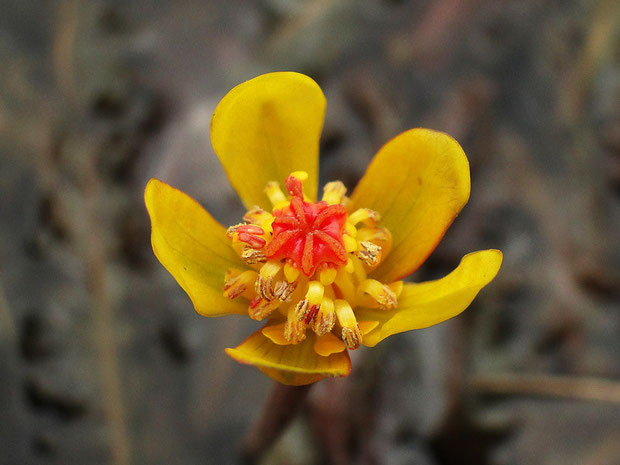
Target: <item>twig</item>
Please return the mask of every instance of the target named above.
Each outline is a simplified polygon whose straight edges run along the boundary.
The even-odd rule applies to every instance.
[[[588,377],[581,378],[564,376],[515,374],[492,374],[488,375],[476,375],[470,379],[469,385],[473,390],[487,393],[500,394],[516,394],[558,397],[620,404],[620,383],[608,380]]]
[[[246,464],[256,464],[265,452],[272,446],[296,415],[307,395],[312,385],[298,386],[286,386],[276,382],[258,419],[248,434],[241,449],[242,458]]]

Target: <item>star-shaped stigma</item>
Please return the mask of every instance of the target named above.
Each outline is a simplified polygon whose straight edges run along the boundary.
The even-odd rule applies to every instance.
[[[275,218],[272,224],[273,236],[265,249],[266,258],[279,260],[285,259],[293,264],[308,277],[312,276],[320,265],[339,268],[347,263],[347,254],[343,241],[343,235],[347,215],[345,207],[341,204],[329,205],[325,202],[310,203],[303,200],[302,183],[297,177],[287,176],[285,183],[291,197],[290,205],[274,212]]]

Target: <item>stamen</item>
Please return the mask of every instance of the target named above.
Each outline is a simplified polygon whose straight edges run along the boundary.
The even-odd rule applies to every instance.
[[[347,221],[345,224],[345,233],[352,237],[356,237],[357,235],[357,229],[354,225]]]
[[[267,257],[266,257],[264,249],[257,249],[247,246],[242,249],[241,257],[244,261],[246,263],[250,265],[259,263],[263,263],[267,261]]]
[[[362,339],[362,334],[350,304],[346,301],[338,298],[334,303],[335,310],[340,326],[342,326],[342,339],[348,349],[354,350],[360,346]]]
[[[276,298],[282,301],[289,301],[292,294],[297,287],[297,282],[278,281],[274,287],[274,294]]]
[[[334,310],[334,302],[329,298],[325,297],[322,301],[318,312],[310,324],[315,333],[320,336],[331,332],[336,322],[336,314]]]
[[[270,225],[273,220],[273,215],[270,213],[257,206],[250,208],[243,217],[243,219],[246,223],[260,226],[265,230],[269,224]]]
[[[343,235],[343,240],[346,252],[348,253],[353,252],[357,250],[357,243],[356,239],[346,234]]]
[[[366,208],[361,208],[350,214],[348,220],[351,224],[355,225],[360,222],[361,222],[367,226],[375,228],[380,219],[380,214],[373,210]]]
[[[235,299],[244,293],[255,281],[257,277],[257,273],[252,270],[243,271],[231,268],[225,272],[224,296],[230,299]]]
[[[277,261],[272,260],[265,263],[261,268],[255,283],[255,289],[257,294],[264,299],[271,300],[275,299],[274,279],[282,267],[282,265]]]
[[[267,317],[277,309],[281,302],[282,301],[276,300],[270,301],[260,297],[256,296],[249,304],[248,313],[251,318],[255,320],[260,321]]]
[[[288,282],[293,282],[297,280],[299,276],[300,272],[300,270],[287,261],[284,266],[284,273],[285,277]]]
[[[295,308],[295,314],[298,319],[304,321],[307,325],[311,322],[319,310],[324,296],[324,287],[319,281],[310,281],[308,285],[308,290],[304,299],[298,302]]]
[[[326,184],[323,189],[324,193],[322,199],[324,201],[331,205],[334,204],[340,204],[343,202],[347,189],[341,181],[334,181]]]
[[[359,241],[359,248],[356,255],[359,259],[367,265],[372,267],[376,265],[380,262],[381,258],[381,247],[369,241]]]
[[[266,184],[265,192],[273,206],[275,210],[281,208],[288,202],[278,183],[274,181],[271,181]]]
[[[357,301],[359,305],[361,305],[372,308],[391,309],[396,308],[398,303],[396,293],[388,286],[374,279],[367,279],[360,284],[357,290]]]
[[[284,336],[287,341],[291,343],[296,344],[305,340],[306,336],[306,332],[307,324],[303,320],[299,320],[296,315],[295,307],[291,307],[288,312],[287,319],[284,328]]]
[[[319,273],[319,277],[320,281],[324,286],[328,286],[332,284],[335,280],[337,275],[337,271],[335,268],[331,267],[324,267]]]
[[[357,240],[360,242],[365,241],[371,242],[378,246],[380,246],[382,250],[380,261],[386,257],[391,249],[392,243],[392,236],[388,229],[383,227],[377,227],[375,228],[362,228],[358,230]]]

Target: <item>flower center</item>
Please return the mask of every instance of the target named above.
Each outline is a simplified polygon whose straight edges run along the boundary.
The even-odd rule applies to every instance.
[[[265,249],[265,254],[268,259],[287,260],[302,271],[308,277],[312,276],[320,265],[337,268],[344,266],[347,262],[347,254],[343,241],[343,234],[347,215],[345,207],[339,204],[329,205],[325,201],[310,203],[303,200],[302,185],[300,179],[290,175],[286,180],[286,185],[291,196],[290,205],[281,209],[273,211],[275,218],[272,224],[273,234],[271,240]]]
[[[268,183],[265,191],[274,207],[271,213],[255,206],[244,215],[244,223],[230,227],[227,233],[234,249],[248,266],[247,270],[229,269],[225,275],[224,296],[233,299],[243,296],[249,300],[248,314],[257,321],[267,318],[271,324],[263,329],[263,334],[278,344],[295,344],[305,339],[308,326],[316,333],[315,351],[323,355],[347,348],[352,349],[359,347],[364,333],[373,329],[379,323],[371,321],[358,321],[354,309],[360,307],[388,309],[395,308],[403,282],[385,284],[367,277],[388,254],[391,246],[391,235],[386,228],[378,226],[380,219],[377,212],[363,208],[347,214],[346,187],[339,181],[329,183],[325,186],[322,200],[314,203],[304,200],[303,183],[307,178],[306,172],[295,172],[286,178],[285,183],[289,196],[285,196],[277,182]]]

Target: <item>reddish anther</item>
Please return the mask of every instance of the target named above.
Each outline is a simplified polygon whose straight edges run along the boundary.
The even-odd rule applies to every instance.
[[[255,249],[260,249],[265,246],[266,242],[263,238],[242,232],[241,231],[238,235],[239,240],[248,244]]]
[[[264,230],[260,227],[255,225],[247,224],[236,227],[236,231],[238,235],[238,239],[243,242],[249,244],[252,248],[259,249],[263,248],[266,243],[265,239],[258,237],[264,234]]]
[[[271,259],[287,259],[294,263],[308,277],[312,276],[319,266],[325,264],[337,267],[345,265],[347,261],[347,255],[342,238],[346,220],[346,209],[341,205],[329,205],[325,202],[310,203],[304,201],[301,192],[301,182],[296,178],[289,176],[286,181],[287,187],[292,196],[290,206],[274,212],[275,218],[272,224],[273,236],[265,248],[265,255]]]
[[[315,317],[319,311],[321,306],[317,305],[312,305],[308,312],[307,313],[304,319],[304,323],[309,324]]]
[[[285,180],[285,184],[289,193],[291,197],[295,197],[299,198],[303,200],[303,193],[302,184],[301,180],[293,176],[289,175]]]

